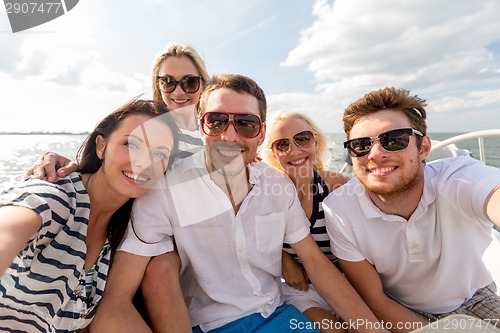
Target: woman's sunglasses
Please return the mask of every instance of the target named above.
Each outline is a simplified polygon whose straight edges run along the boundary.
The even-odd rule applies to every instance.
[[[369,154],[375,140],[379,142],[383,149],[389,152],[394,152],[406,149],[409,145],[411,135],[417,135],[421,137],[425,136],[420,131],[410,128],[404,128],[402,129],[397,129],[385,132],[376,137],[365,137],[353,139],[344,142],[344,146],[352,157],[361,157]]]
[[[314,134],[310,131],[303,131],[293,135],[292,139],[288,138],[284,138],[278,139],[273,142],[271,146],[272,151],[277,155],[282,156],[286,155],[290,152],[291,146],[291,141],[293,141],[296,146],[300,148],[310,148],[315,142],[314,138]]]
[[[226,113],[220,112],[206,112],[201,119],[201,126],[204,133],[209,136],[216,136],[222,134],[228,127],[231,121],[235,130],[240,136],[246,138],[254,138],[258,136],[261,131],[262,124],[260,119],[257,115],[249,114]]]
[[[157,76],[156,78],[159,84],[159,88],[162,92],[169,93],[173,92],[176,88],[179,83],[184,92],[189,93],[194,93],[198,91],[200,87],[201,76],[186,76],[179,80],[175,80],[172,76]]]

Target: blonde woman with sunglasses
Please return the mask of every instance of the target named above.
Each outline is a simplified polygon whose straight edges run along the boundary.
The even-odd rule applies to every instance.
[[[203,145],[200,135],[196,110],[196,105],[204,88],[209,83],[210,78],[203,60],[199,53],[190,44],[172,43],[167,46],[165,51],[158,55],[154,62],[152,70],[152,84],[153,100],[165,103],[168,107],[182,132],[185,136],[185,140],[180,143],[180,150],[184,152],[181,157],[186,157],[199,150]]]
[[[325,169],[324,162],[327,151],[327,139],[325,134],[321,132],[309,117],[299,112],[282,112],[268,122],[266,136],[261,154],[264,161],[286,173],[295,184],[300,202],[311,224],[310,228],[311,234],[322,251],[332,262],[336,263],[335,256],[331,253],[329,240],[324,221],[324,214],[320,203],[332,190],[342,185],[348,181],[348,177],[339,173]],[[330,308],[309,283],[307,275],[297,256],[288,244],[284,244],[283,259],[283,291],[286,302],[295,306],[313,321],[320,324],[324,322],[337,319]],[[321,332],[335,332],[335,325],[325,325],[329,327],[321,327]]]

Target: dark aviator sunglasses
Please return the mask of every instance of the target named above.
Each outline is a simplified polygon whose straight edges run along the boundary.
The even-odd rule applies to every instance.
[[[221,112],[206,112],[201,119],[201,126],[204,133],[209,136],[216,136],[222,134],[228,127],[231,121],[235,130],[235,131],[244,138],[254,138],[258,136],[261,131],[262,123],[258,116],[251,114],[225,113]]]
[[[271,148],[274,153],[280,156],[285,156],[290,152],[292,141],[297,147],[302,148],[310,148],[314,142],[314,134],[310,131],[303,131],[296,134],[291,138],[283,138],[275,140],[271,145]]]
[[[369,154],[370,151],[373,146],[373,141],[378,141],[383,149],[389,152],[401,151],[409,147],[410,139],[412,135],[424,136],[420,131],[410,128],[403,128],[388,131],[381,134],[376,137],[365,137],[348,140],[344,142],[344,146],[352,157],[361,157]]]
[[[162,92],[169,93],[174,91],[178,85],[187,93],[193,93],[197,92],[200,88],[201,84],[201,76],[186,76],[179,80],[175,80],[172,76],[157,76],[156,78],[159,84],[159,88]]]

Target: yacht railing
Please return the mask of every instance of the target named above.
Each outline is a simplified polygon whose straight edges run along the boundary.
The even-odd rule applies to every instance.
[[[488,137],[493,137],[497,136],[500,137],[500,129],[494,129],[490,130],[484,130],[471,132],[463,134],[438,142],[432,146],[431,151],[432,152],[445,147],[449,145],[468,140],[475,139],[477,138],[478,142],[479,152],[479,160],[485,162],[486,158],[483,138]]]

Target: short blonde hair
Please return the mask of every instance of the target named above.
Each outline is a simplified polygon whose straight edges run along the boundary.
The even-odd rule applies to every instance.
[[[327,158],[328,140],[327,135],[322,131],[318,127],[309,116],[301,112],[295,111],[282,111],[276,115],[267,123],[265,139],[263,145],[264,149],[262,151],[261,156],[265,162],[281,170],[283,170],[273,153],[271,147],[272,143],[270,134],[278,123],[290,119],[300,119],[306,122],[314,136],[317,144],[316,153],[316,158],[313,164],[316,170],[324,170],[325,168],[324,162]]]

